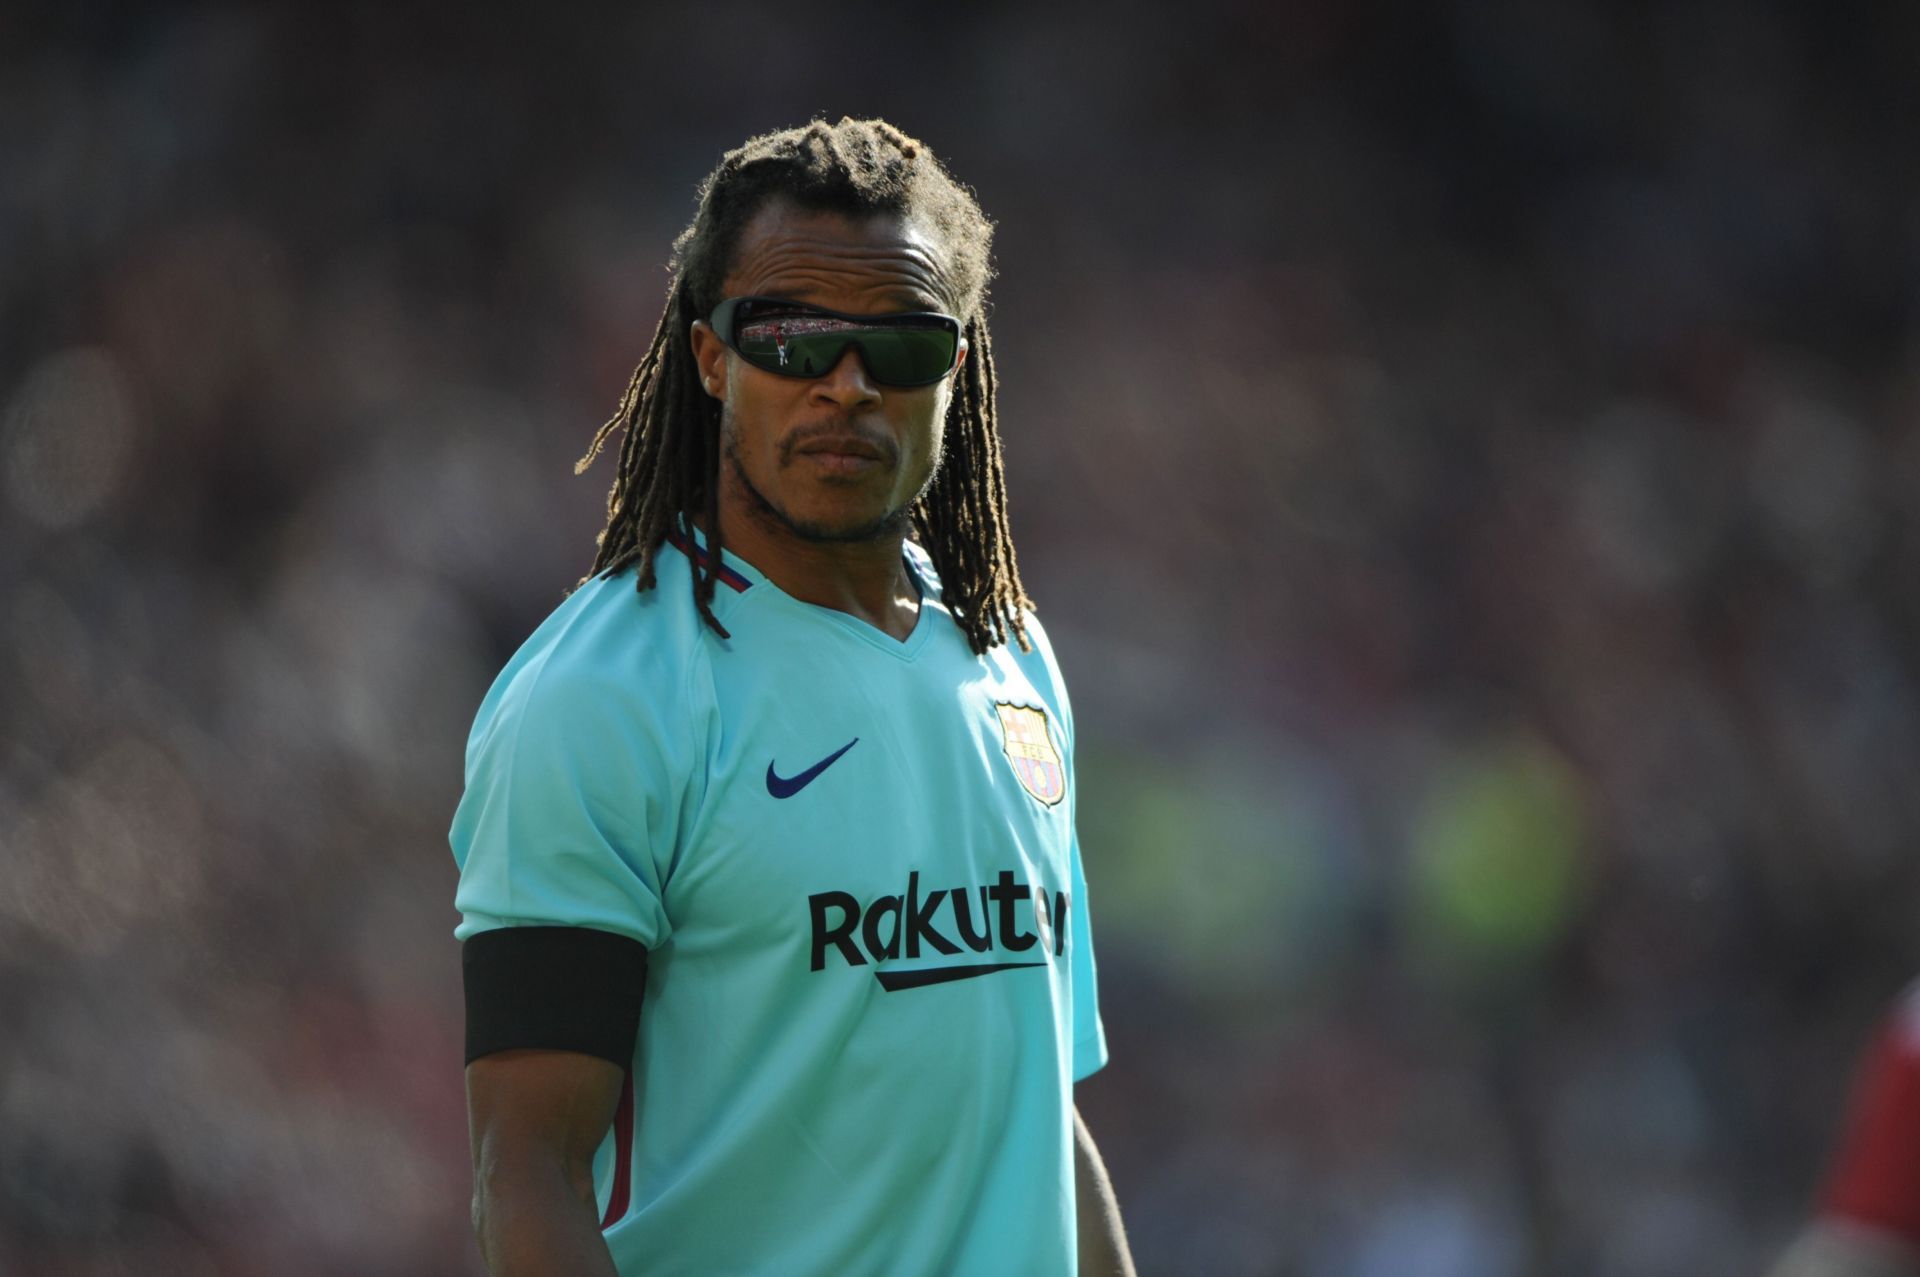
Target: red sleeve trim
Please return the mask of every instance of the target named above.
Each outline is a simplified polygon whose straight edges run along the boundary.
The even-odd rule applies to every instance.
[[[625,1078],[617,1106],[613,1127],[615,1143],[612,1185],[606,1211],[601,1224],[603,1232],[625,1217],[630,1204],[634,1119],[634,1087],[632,1074],[630,1070]]]

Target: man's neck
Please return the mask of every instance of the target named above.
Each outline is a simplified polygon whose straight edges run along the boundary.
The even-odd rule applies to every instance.
[[[851,542],[818,541],[802,537],[766,511],[723,508],[725,548],[749,562],[782,591],[803,602],[843,612],[899,640],[906,640],[917,624],[920,602],[918,588],[903,561],[904,532],[886,533],[870,540]]]

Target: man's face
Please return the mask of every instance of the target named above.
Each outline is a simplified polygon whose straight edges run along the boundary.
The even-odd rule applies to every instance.
[[[898,532],[938,466],[953,378],[926,387],[898,388],[874,381],[851,346],[827,375],[810,379],[787,377],[754,367],[731,352],[703,320],[693,325],[693,349],[706,392],[723,401],[721,498],[726,512],[772,521],[799,538],[815,541],[862,541]],[[721,295],[782,298],[854,315],[948,310],[945,266],[935,242],[904,217],[886,216],[856,220],[836,214],[807,211],[776,199],[758,213],[744,230]]]

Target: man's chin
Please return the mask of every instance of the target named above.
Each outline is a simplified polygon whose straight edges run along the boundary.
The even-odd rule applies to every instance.
[[[783,510],[776,507],[767,512],[790,533],[800,540],[821,544],[859,544],[900,537],[909,529],[911,514],[904,508],[875,515],[870,512],[802,513]]]
[[[802,541],[818,544],[859,544],[902,537],[910,529],[912,501],[893,509],[878,506],[873,500],[860,498],[850,485],[821,485],[809,491],[803,486],[796,494],[803,501],[789,502],[778,492],[764,492],[753,483],[730,443],[725,456],[733,481],[746,500],[751,516]]]

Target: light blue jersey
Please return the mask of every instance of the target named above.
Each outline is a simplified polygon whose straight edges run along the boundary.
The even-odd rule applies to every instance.
[[[637,594],[631,571],[583,585],[526,641],[485,697],[467,747],[467,787],[450,835],[460,874],[458,937],[516,925],[581,926],[633,937],[652,953],[637,1044],[619,1114],[595,1164],[606,1239],[624,1275],[1063,1274],[1075,1271],[1070,1085],[1106,1062],[1074,815],[1073,726],[1065,689],[1042,629],[1028,617],[1031,654],[1011,644],[977,657],[945,607],[926,555],[907,547],[924,595],[916,629],[901,642],[843,613],[799,602],[728,554],[713,608],[730,641],[704,626],[691,600],[689,541],[659,551],[656,589]]]

